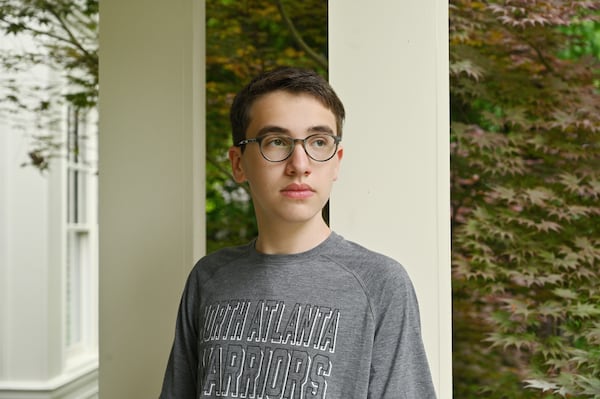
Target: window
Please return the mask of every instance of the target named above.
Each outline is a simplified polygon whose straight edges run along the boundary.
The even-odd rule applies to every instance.
[[[79,363],[82,358],[97,357],[97,334],[98,294],[97,283],[98,279],[97,264],[97,184],[96,139],[91,132],[90,114],[71,107],[68,109],[66,142],[68,151],[66,157],[66,230],[65,299],[65,322],[64,331],[67,363]]]

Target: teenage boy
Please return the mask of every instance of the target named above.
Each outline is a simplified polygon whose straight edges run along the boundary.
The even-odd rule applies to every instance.
[[[258,224],[258,237],[247,245],[218,251],[201,259],[190,274],[180,304],[173,345],[163,384],[161,399],[231,398],[430,399],[435,395],[421,337],[418,307],[413,287],[405,270],[394,260],[366,249],[332,232],[322,217],[322,212],[338,174],[343,154],[341,142],[344,111],[342,103],[327,82],[314,72],[295,68],[281,68],[259,75],[235,97],[230,114],[234,144],[229,153],[234,178],[239,183],[248,183]]]

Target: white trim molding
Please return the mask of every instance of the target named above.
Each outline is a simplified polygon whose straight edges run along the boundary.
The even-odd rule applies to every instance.
[[[41,382],[37,381],[28,382],[24,381],[4,381],[0,382],[0,399],[94,399],[98,398],[98,364],[97,358],[90,363],[46,381]]]

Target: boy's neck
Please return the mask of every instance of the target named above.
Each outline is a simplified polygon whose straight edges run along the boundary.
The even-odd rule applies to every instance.
[[[325,222],[322,220],[315,225],[298,224],[274,226],[270,226],[270,228],[259,228],[259,234],[256,243],[256,251],[266,254],[294,254],[304,252],[314,248],[327,239],[332,232]]]

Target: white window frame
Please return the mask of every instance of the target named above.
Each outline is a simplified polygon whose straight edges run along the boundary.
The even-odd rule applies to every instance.
[[[93,111],[77,110],[70,105],[67,110],[65,135],[66,151],[63,164],[64,182],[63,221],[64,225],[63,264],[63,347],[66,371],[73,370],[98,362],[98,222],[97,211],[98,207],[97,196],[97,144],[95,116]]]

